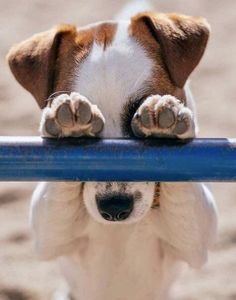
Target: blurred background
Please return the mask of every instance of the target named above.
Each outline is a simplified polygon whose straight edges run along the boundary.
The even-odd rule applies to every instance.
[[[0,39],[1,43],[0,52],[0,135],[38,135],[40,112],[32,97],[18,85],[10,73],[5,58],[8,49],[15,43],[27,38],[33,34],[48,29],[58,23],[72,23],[81,25],[102,20],[111,19],[119,11],[126,1],[122,0],[79,0],[75,1],[53,0],[49,1],[41,0],[0,0]],[[200,137],[236,137],[236,86],[235,82],[236,74],[236,1],[208,0],[155,0],[151,2],[157,10],[167,12],[179,12],[192,15],[201,15],[206,17],[212,26],[211,38],[205,55],[199,66],[192,76],[192,88],[196,102],[200,127]],[[55,262],[40,262],[34,254],[28,223],[28,213],[30,198],[36,183],[0,183],[0,300],[8,300],[49,299],[57,287],[63,283]],[[216,183],[211,185],[219,208],[219,235],[217,243],[210,255],[208,264],[201,271],[191,271],[187,267],[173,288],[174,299],[189,300],[232,300],[236,299],[236,286],[235,282],[236,272],[236,184],[231,183]]]

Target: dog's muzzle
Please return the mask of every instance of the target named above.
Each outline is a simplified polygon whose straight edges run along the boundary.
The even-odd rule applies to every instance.
[[[125,193],[119,193],[113,192],[111,193],[100,194],[96,196],[96,198],[97,206],[100,213],[103,218],[108,221],[121,221],[127,219],[131,213],[133,209],[134,205],[134,199],[133,195]]]

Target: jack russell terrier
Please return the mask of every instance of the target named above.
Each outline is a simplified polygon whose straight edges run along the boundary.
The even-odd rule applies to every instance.
[[[78,28],[72,25],[62,25],[36,35],[12,48],[8,55],[9,65],[15,77],[21,85],[33,95],[42,110],[40,132],[45,137],[91,137],[118,138],[122,137],[153,138],[167,137],[183,139],[196,137],[197,127],[193,99],[186,82],[190,74],[197,65],[203,55],[209,35],[209,26],[205,19],[176,14],[169,14],[150,12],[140,12],[127,20],[101,22]],[[175,277],[181,261],[187,262],[192,268],[198,268],[206,262],[208,250],[216,236],[217,218],[213,196],[203,183],[111,182],[43,182],[38,185],[33,195],[31,209],[31,220],[37,252],[43,259],[58,259],[70,290],[70,294],[62,299],[91,300],[162,300],[169,299],[170,286]]]

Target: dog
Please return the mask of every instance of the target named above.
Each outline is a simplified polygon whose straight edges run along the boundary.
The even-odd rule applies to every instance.
[[[56,138],[64,137],[145,138],[172,138],[185,139],[194,138],[198,131],[194,102],[188,84],[188,78],[199,62],[205,50],[210,30],[209,25],[206,20],[200,17],[140,11],[127,20],[101,22],[78,28],[72,25],[61,25],[42,33],[37,34],[12,48],[8,55],[9,65],[17,81],[33,95],[42,111],[40,130],[41,136]],[[217,224],[217,213],[213,196],[204,183],[114,182],[41,182],[33,193],[30,217],[35,240],[35,247],[38,254],[42,259],[57,259],[68,284],[70,292],[62,299],[89,300],[168,300],[171,285],[177,275],[179,267],[183,262],[194,268],[199,268],[206,262],[208,250],[215,239]]]

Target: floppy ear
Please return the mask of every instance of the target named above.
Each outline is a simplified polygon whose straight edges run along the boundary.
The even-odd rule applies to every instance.
[[[29,39],[11,48],[7,56],[10,68],[17,81],[34,96],[40,108],[44,108],[47,104],[46,100],[54,90],[57,70],[57,62],[60,46],[65,35],[76,32],[76,28],[71,25],[62,25],[48,31],[41,33],[35,35]]]
[[[198,17],[190,17],[182,15],[172,14],[142,13],[136,16],[131,20],[134,22],[141,22],[145,24],[152,36],[160,45],[163,59],[172,81],[177,87],[182,88],[190,74],[198,64],[204,52],[209,36],[210,26],[204,18]]]

